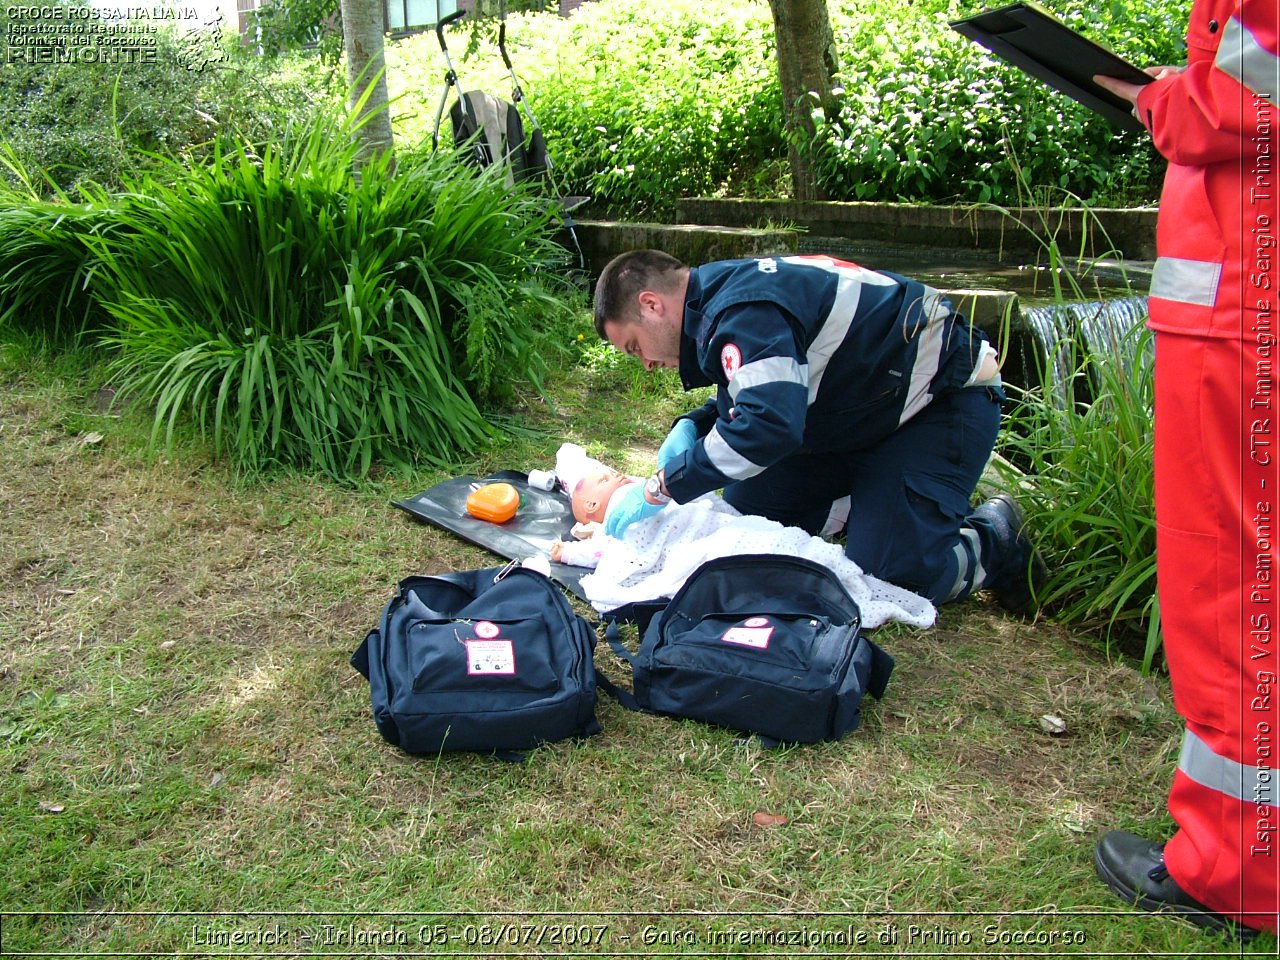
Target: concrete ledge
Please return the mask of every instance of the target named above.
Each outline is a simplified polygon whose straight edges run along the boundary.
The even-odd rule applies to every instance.
[[[588,273],[593,280],[611,258],[621,253],[637,249],[659,249],[691,265],[722,259],[796,253],[798,240],[796,232],[780,229],[717,227],[600,221],[586,221],[576,224],[575,231],[587,262]],[[1018,299],[1016,294],[1005,291],[949,288],[941,291],[950,298],[955,308],[985,329],[993,330],[1009,318],[1018,316]]]
[[[1157,209],[1071,209],[1063,208],[1000,210],[966,206],[940,206],[896,203],[767,201],[688,199],[678,202],[677,221],[682,224],[718,224],[737,227],[794,225],[815,236],[829,236],[852,240],[979,249],[1020,257],[1039,252],[1051,237],[1065,256],[1090,258],[1119,254],[1129,260],[1153,260]]]
[[[1021,319],[1019,299],[1016,293],[1003,291],[960,289],[942,289],[941,293],[950,301],[955,311],[962,314],[974,324],[994,337],[1005,326],[1021,327]]]
[[[1020,302],[1017,293],[1005,291],[958,289],[945,289],[940,291],[951,303],[955,311],[963,315],[974,325],[986,333],[1002,358],[1002,375],[1004,382],[1026,387],[1038,381],[1036,355],[1041,351],[1036,335],[1022,315]]]
[[[575,231],[584,255],[589,276],[595,278],[613,256],[631,250],[649,248],[661,250],[690,265],[717,260],[769,255],[795,252],[795,231],[749,227],[682,225],[604,221],[584,221],[576,224]]]

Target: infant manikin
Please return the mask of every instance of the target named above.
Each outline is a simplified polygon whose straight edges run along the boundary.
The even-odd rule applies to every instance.
[[[550,550],[551,559],[556,562],[585,566],[594,566],[600,552],[599,548],[587,542],[602,531],[610,505],[620,493],[642,481],[605,467],[590,470],[579,479],[570,493],[572,514],[577,522],[571,531],[577,542],[555,541]]]

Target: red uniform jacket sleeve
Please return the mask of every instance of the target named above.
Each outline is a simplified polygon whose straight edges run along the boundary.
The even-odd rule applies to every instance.
[[[1274,0],[1198,0],[1193,7],[1188,30],[1188,66],[1181,72],[1146,86],[1137,98],[1137,114],[1150,131],[1158,151],[1171,162],[1186,166],[1200,166],[1240,158],[1241,139],[1257,132],[1242,129],[1242,118],[1255,118],[1254,96],[1266,96],[1275,104],[1280,45],[1280,5]]]

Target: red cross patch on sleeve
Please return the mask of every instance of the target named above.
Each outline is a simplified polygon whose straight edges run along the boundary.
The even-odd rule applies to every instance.
[[[740,349],[734,343],[728,343],[721,349],[720,361],[727,381],[731,381],[742,364],[742,357]]]

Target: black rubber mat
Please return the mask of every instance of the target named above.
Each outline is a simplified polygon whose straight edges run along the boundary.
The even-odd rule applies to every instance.
[[[509,560],[521,560],[541,555],[550,563],[551,577],[580,598],[586,599],[579,581],[590,569],[550,562],[549,549],[556,539],[570,540],[574,521],[568,496],[558,489],[546,491],[529,486],[525,472],[503,471],[485,477],[462,476],[444,481],[410,498],[392,502],[395,506],[422,520],[446,529],[464,539]],[[469,515],[465,508],[467,496],[475,487],[492,482],[507,482],[515,486],[521,497],[519,509],[513,519],[501,524],[480,520]]]

